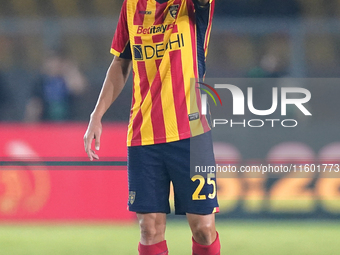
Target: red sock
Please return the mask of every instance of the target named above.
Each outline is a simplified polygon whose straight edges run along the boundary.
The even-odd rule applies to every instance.
[[[193,244],[192,249],[193,252],[192,255],[220,255],[220,251],[221,247],[218,233],[215,241],[210,245],[202,245],[198,243],[193,239],[192,240]]]
[[[153,245],[142,245],[140,242],[138,247],[139,255],[168,255],[168,250],[167,245],[165,240],[161,242]]]

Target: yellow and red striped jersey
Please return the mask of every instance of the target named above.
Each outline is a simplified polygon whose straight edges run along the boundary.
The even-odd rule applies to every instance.
[[[128,132],[128,146],[137,146],[171,142],[192,137],[211,130],[206,116],[201,114],[201,103],[199,90],[195,89],[195,81],[205,76],[205,63],[210,35],[215,0],[211,0],[207,6],[199,6],[197,0],[124,0],[117,28],[112,42],[111,53],[119,57],[133,59],[133,95]]]

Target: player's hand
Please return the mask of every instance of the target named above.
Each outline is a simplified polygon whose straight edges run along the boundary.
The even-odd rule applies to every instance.
[[[85,150],[88,156],[91,161],[94,159],[98,160],[100,158],[99,157],[93,149],[92,151],[91,145],[94,138],[95,140],[95,149],[97,152],[100,148],[100,139],[102,131],[102,127],[101,120],[95,118],[91,118],[86,132],[84,136],[84,144]]]

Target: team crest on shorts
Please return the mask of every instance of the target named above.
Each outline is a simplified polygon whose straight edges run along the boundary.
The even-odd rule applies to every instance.
[[[177,17],[178,12],[179,8],[179,4],[174,5],[170,6],[169,11],[172,18],[176,19]]]
[[[136,195],[136,192],[134,191],[130,191],[129,194],[129,202],[131,206],[133,203],[134,203]]]

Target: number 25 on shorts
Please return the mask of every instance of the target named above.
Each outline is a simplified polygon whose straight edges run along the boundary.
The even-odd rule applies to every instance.
[[[214,199],[216,196],[216,182],[213,178],[215,177],[215,174],[211,173],[210,172],[207,176],[207,179],[200,175],[197,175],[193,176],[191,180],[194,182],[198,180],[199,180],[199,184],[192,196],[192,200],[207,200],[206,195],[200,195],[200,193],[202,190],[205,184],[206,181],[208,185],[212,185],[213,187],[213,192],[210,194],[208,196],[209,199]]]

